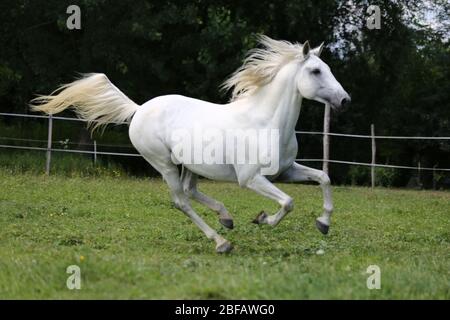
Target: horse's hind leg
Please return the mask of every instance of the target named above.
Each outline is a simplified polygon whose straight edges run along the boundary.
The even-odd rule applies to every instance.
[[[189,170],[187,168],[183,168],[182,177],[181,176],[184,191],[186,195],[192,198],[198,202],[206,206],[217,213],[219,217],[219,222],[224,226],[229,229],[233,229],[233,218],[225,207],[224,204],[204,194],[197,189],[197,185],[198,179],[197,175],[193,173]]]
[[[219,253],[223,253],[231,251],[232,245],[202,220],[200,216],[194,211],[189,202],[189,200],[183,190],[178,169],[172,162],[152,161],[146,158],[148,162],[159,171],[170,188],[171,194],[175,207],[187,215],[205,234],[208,238],[214,240],[216,243],[216,251]]]

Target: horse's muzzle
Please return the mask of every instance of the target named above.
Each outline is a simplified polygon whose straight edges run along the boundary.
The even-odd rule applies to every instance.
[[[335,106],[335,110],[339,111],[343,111],[346,110],[351,103],[351,99],[349,95],[346,92],[345,94],[339,101]]]

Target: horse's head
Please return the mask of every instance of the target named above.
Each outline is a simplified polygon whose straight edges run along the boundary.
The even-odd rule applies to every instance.
[[[336,79],[332,73],[328,65],[322,61],[319,57],[323,47],[323,44],[314,49],[310,49],[310,46],[307,40],[303,46],[303,56],[302,63],[296,78],[298,90],[303,97],[320,102],[330,104],[333,108],[338,109],[342,108],[349,104],[351,100],[350,96]]]

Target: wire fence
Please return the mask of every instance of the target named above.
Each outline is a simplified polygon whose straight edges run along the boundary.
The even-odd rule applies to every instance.
[[[46,140],[18,138],[14,137],[0,137],[0,141],[9,141],[43,143],[47,143],[47,147],[35,147],[31,146],[0,144],[0,148],[26,150],[47,151],[47,161],[46,172],[49,173],[50,165],[51,152],[59,152],[85,154],[92,154],[96,160],[97,155],[136,157],[142,157],[139,153],[112,152],[98,151],[96,147],[111,147],[134,148],[131,144],[97,144],[95,140],[93,143],[78,143],[66,141],[52,141],[52,120],[74,121],[87,122],[83,119],[66,117],[42,115],[37,115],[10,113],[0,113],[0,116],[43,119],[47,119],[49,124],[48,139]],[[370,139],[372,140],[372,157],[373,161],[370,163],[328,159],[295,159],[299,162],[325,162],[341,164],[364,166],[369,166],[373,169],[377,167],[386,168],[390,168],[433,171],[443,171],[450,172],[450,168],[429,167],[396,165],[384,164],[375,163],[375,139],[382,139],[411,140],[450,140],[450,137],[442,137],[402,136],[393,136],[375,135],[372,129],[372,135],[349,134],[337,133],[327,133],[316,131],[294,131],[298,134],[319,135],[324,136],[324,135],[344,137]],[[63,148],[57,148],[51,147],[55,144],[59,144],[67,147],[67,145],[83,145],[93,147],[93,150],[82,150]],[[129,123],[123,122],[112,122],[111,124],[121,125]],[[374,177],[372,182],[374,185]]]
[[[326,135],[333,136],[347,137],[358,138],[365,138],[369,139],[373,138],[378,139],[391,139],[412,140],[450,140],[450,137],[432,137],[410,136],[395,136],[373,135],[375,136],[369,135],[350,134],[334,133],[329,133]],[[321,135],[325,134],[323,132],[313,131],[296,131],[296,133],[303,134],[317,135]]]
[[[364,166],[389,168],[406,169],[418,170],[431,171],[449,171],[450,173],[450,168],[441,168],[435,167],[431,168],[427,167],[418,167],[408,166],[396,165],[380,164],[376,164],[361,162],[346,161],[336,160],[326,160],[331,163],[344,164],[355,165]],[[296,159],[296,161],[309,162],[322,162],[325,160],[323,159]]]

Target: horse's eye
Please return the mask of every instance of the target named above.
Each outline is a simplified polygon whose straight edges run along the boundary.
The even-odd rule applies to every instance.
[[[314,69],[310,72],[315,75],[319,75],[321,73],[320,69]]]

